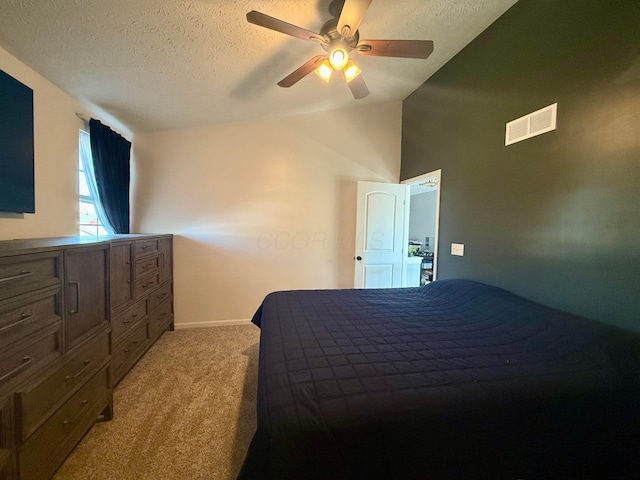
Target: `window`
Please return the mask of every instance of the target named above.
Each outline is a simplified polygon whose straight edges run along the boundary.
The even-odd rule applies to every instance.
[[[79,141],[78,170],[79,214],[78,223],[80,236],[91,236],[106,235],[109,233],[101,220],[103,217],[97,196],[93,172],[88,171],[91,164],[91,153],[89,135],[86,131],[80,130]],[[95,187],[91,188],[91,182]]]

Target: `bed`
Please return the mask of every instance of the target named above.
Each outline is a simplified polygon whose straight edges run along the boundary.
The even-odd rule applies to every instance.
[[[640,335],[548,308],[495,287],[464,280],[442,280],[417,288],[373,290],[328,290],[275,292],[266,297],[251,321],[261,328],[257,409],[258,426],[240,473],[239,479],[314,479],[371,478],[403,479],[486,478],[566,478],[583,471],[609,478],[635,461],[640,443]]]

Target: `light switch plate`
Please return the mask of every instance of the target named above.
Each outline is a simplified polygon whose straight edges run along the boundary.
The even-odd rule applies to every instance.
[[[462,256],[464,256],[464,244],[452,243],[451,246],[451,255]]]

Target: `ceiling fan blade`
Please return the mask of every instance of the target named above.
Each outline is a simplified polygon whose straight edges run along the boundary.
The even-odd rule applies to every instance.
[[[364,40],[359,42],[356,48],[361,55],[370,56],[380,56],[410,58],[417,58],[426,59],[432,53],[434,48],[433,41],[429,40]]]
[[[369,92],[368,88],[362,77],[362,73],[351,80],[348,85],[355,99],[361,99],[367,96]]]
[[[279,82],[278,81],[278,86],[286,88],[290,87],[296,83],[310,73],[316,69],[322,62],[326,57],[322,55],[317,55],[308,61]]]
[[[322,36],[309,30],[296,26],[254,10],[247,13],[246,17],[248,22],[254,24],[307,41],[315,43],[323,43],[324,39]]]
[[[345,0],[338,22],[337,31],[346,37],[350,37],[354,36],[364,16],[372,1],[373,0]],[[349,30],[344,30],[346,26]]]

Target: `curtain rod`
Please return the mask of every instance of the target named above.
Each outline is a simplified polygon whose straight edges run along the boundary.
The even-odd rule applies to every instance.
[[[85,122],[85,127],[88,131],[90,119],[93,118],[81,112],[75,112],[75,115],[79,118]],[[110,128],[119,135],[123,137],[123,138],[127,138],[125,136],[118,132],[112,127],[106,124],[103,124],[106,126]],[[99,121],[101,120],[97,119],[95,119]]]

